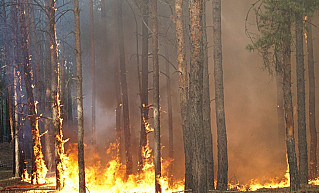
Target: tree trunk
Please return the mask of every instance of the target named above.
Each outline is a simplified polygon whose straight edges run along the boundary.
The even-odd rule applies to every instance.
[[[121,89],[119,77],[119,56],[118,52],[119,50],[117,46],[118,46],[118,42],[117,41],[118,37],[117,30],[117,3],[114,3],[113,6],[113,46],[114,67],[113,65],[114,71],[114,86],[116,101],[116,110],[115,108],[116,114],[116,138],[118,146],[117,153],[117,158],[121,164],[123,160],[122,155],[122,150],[121,137],[122,133],[121,124],[121,116],[122,106],[121,93]]]
[[[191,22],[190,21],[191,44],[191,59],[190,74],[189,97],[189,125],[193,135],[192,140],[193,150],[192,148],[193,154],[192,170],[193,176],[193,187],[192,191],[195,193],[207,192],[207,165],[206,154],[205,137],[205,133],[203,129],[203,66],[204,64],[202,34],[203,35],[202,19],[203,1],[201,0],[191,0],[189,6]]]
[[[214,68],[215,90],[215,104],[216,112],[217,134],[218,157],[217,190],[226,190],[228,182],[228,166],[227,143],[227,137],[225,120],[224,97],[223,75],[222,58],[222,54],[221,31],[221,0],[213,0],[213,36],[214,58]]]
[[[315,74],[314,65],[313,46],[312,29],[311,18],[307,18],[309,19],[306,22],[306,30],[307,35],[306,42],[307,46],[308,64],[309,89],[309,124],[311,140],[310,141],[310,166],[309,175],[310,179],[314,179],[318,177],[317,174],[318,174],[317,165],[317,134],[316,125],[315,106],[316,108],[315,101]]]
[[[297,165],[297,161],[295,149],[294,128],[293,108],[292,104],[291,83],[291,47],[290,49],[291,42],[289,38],[285,38],[283,41],[284,48],[283,69],[283,82],[284,104],[285,115],[286,131],[286,140],[288,160],[290,177],[290,189],[293,191],[299,190],[300,184]],[[285,22],[286,33],[289,34],[291,33],[291,24],[289,18],[285,17],[286,24]]]
[[[191,140],[192,136],[191,131],[188,124],[188,79],[187,67],[187,63],[185,57],[186,53],[185,52],[185,38],[184,33],[183,10],[183,0],[175,0],[175,5],[176,21],[175,19],[176,27],[177,51],[177,60],[179,75],[179,84],[180,102],[180,106],[182,121],[183,138],[184,142],[185,164],[185,190],[192,189],[193,185],[192,184],[192,147]]]
[[[96,92],[95,73],[95,49],[94,30],[94,19],[93,0],[91,0],[89,1],[90,5],[90,55],[91,71],[92,89],[92,123],[91,127],[92,131],[91,136],[91,142],[94,147],[96,144],[96,113],[95,109],[96,97]]]
[[[55,133],[55,149],[56,183],[56,189],[60,190],[65,186],[64,171],[63,162],[64,146],[62,128],[61,110],[60,101],[59,69],[58,54],[58,48],[56,40],[55,12],[55,0],[49,0],[48,16],[49,18],[49,29],[51,64],[51,94],[52,120],[53,126]]]
[[[32,136],[32,145],[33,149],[32,162],[32,170],[31,183],[36,184],[43,183],[47,170],[47,169],[44,163],[41,144],[39,131],[38,126],[38,120],[36,106],[33,95],[33,91],[31,79],[31,68],[29,62],[29,56],[27,46],[28,42],[27,41],[27,35],[29,32],[26,27],[26,22],[25,15],[26,11],[24,5],[27,1],[19,0],[20,5],[19,6],[19,11],[20,31],[21,37],[20,37],[22,57],[22,64],[24,72],[24,77],[27,95],[27,99],[30,119]]]
[[[51,88],[52,68],[51,62],[51,58],[49,56],[48,58],[48,62],[44,62],[45,68],[45,98],[45,106],[44,108],[45,116],[50,117],[52,116],[52,103]],[[53,153],[53,149],[52,144],[54,133],[52,129],[52,124],[51,120],[45,120],[44,123],[44,130],[48,131],[48,132],[45,136],[44,134],[45,142],[45,151],[47,166],[49,170],[50,171],[52,171],[56,168],[54,168]],[[49,43],[50,37],[49,38],[47,33],[45,37],[46,39],[45,43],[44,54],[51,53],[49,49],[50,47]],[[49,1],[45,1],[45,7],[49,7]],[[46,28],[48,32],[49,30],[49,26],[48,24]],[[51,22],[49,20],[51,19],[47,18],[47,23]]]
[[[284,117],[283,98],[283,91],[282,86],[283,88],[282,75],[282,71],[277,71],[276,69],[276,80],[277,96],[277,118],[278,140],[279,144],[284,144],[285,134],[285,121]]]
[[[9,57],[10,57],[9,53],[8,32],[7,17],[6,8],[6,4],[5,0],[2,0],[3,16],[3,20],[4,28],[3,32],[4,38],[4,63],[6,67],[7,82],[8,86],[7,88],[8,96],[8,113],[10,130],[11,134],[11,138],[15,145],[17,137],[19,136],[15,135],[15,130],[13,116],[14,111],[13,104],[13,93],[12,82],[13,78],[12,74],[13,70],[12,71],[12,66],[9,61]],[[19,162],[18,151],[17,147],[14,146],[14,155],[13,153],[14,159],[14,163],[13,172],[15,176],[15,177],[19,177]],[[3,142],[3,135],[1,135],[1,142]]]
[[[305,103],[305,90],[304,65],[303,34],[303,29],[304,27],[303,22],[303,18],[302,14],[296,13],[296,24],[295,28],[296,34],[296,62],[297,68],[296,66],[297,80],[297,101],[298,123],[298,139],[299,159],[300,184],[308,184],[308,164],[307,147],[306,126]]]
[[[78,0],[74,0],[74,12],[75,30],[75,34],[76,64],[77,86],[77,100],[78,122],[78,157],[79,179],[79,193],[84,193],[86,192],[85,181],[85,173],[84,152],[84,147],[83,140],[84,136],[83,117],[83,104],[82,83],[82,69],[81,48],[80,27],[80,17],[79,2]]]
[[[171,81],[170,68],[168,51],[166,50],[165,52],[166,56],[164,57],[166,57],[168,61],[166,61],[166,71],[167,79],[166,83],[167,95],[167,99],[168,111],[167,109],[168,117],[168,125],[169,143],[169,159],[173,161],[174,159],[174,148],[173,133],[174,135],[173,128],[173,119],[172,102],[171,85]],[[174,175],[173,174],[173,162],[171,162],[170,167],[169,165],[168,172],[169,176],[170,184],[172,184]]]
[[[158,193],[162,192],[160,183],[161,171],[161,151],[160,128],[160,122],[159,89],[159,60],[158,56],[159,52],[158,41],[158,28],[157,5],[157,0],[153,0],[151,1],[152,23],[152,44],[153,66],[153,106],[154,128],[154,152],[155,174],[155,192]]]
[[[211,127],[211,110],[209,80],[208,55],[208,44],[207,37],[206,16],[206,1],[204,0],[203,2],[204,6],[203,11],[203,47],[204,57],[203,78],[203,126],[205,134],[206,157],[207,161],[207,189],[209,190],[213,190],[214,188],[214,171],[213,150],[213,143]]]
[[[142,71],[141,80],[142,78],[141,85],[141,127],[140,138],[139,157],[139,161],[138,170],[142,172],[143,166],[144,168],[145,157],[144,155],[148,141],[147,135],[148,131],[146,129],[146,125],[147,127],[149,117],[148,116],[149,112],[148,101],[148,93],[149,89],[148,84],[148,75],[149,71],[148,66],[148,38],[149,34],[148,30],[149,6],[149,0],[144,0],[142,4],[142,37]]]
[[[122,13],[122,5],[123,1],[119,0],[118,2],[117,0],[117,19],[118,41],[119,48],[120,68],[120,75],[122,94],[123,109],[124,129],[125,148],[126,158],[126,174],[128,175],[132,174],[132,166],[133,168],[131,149],[131,137],[130,124],[129,113],[128,92],[126,76],[125,56],[124,41],[124,37]]]

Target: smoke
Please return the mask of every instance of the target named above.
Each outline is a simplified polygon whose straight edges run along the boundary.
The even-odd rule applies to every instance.
[[[251,1],[223,0],[222,5],[222,33],[225,101],[226,124],[228,139],[229,180],[245,183],[254,178],[264,179],[284,176],[286,169],[285,146],[284,142],[279,142],[277,124],[276,97],[276,85],[275,78],[270,76],[268,72],[263,70],[263,62],[260,56],[255,52],[251,53],[244,48],[251,42],[245,34],[245,20]],[[114,45],[114,34],[112,6],[113,1],[106,1],[107,14],[106,32],[101,21],[99,12],[95,12],[96,72],[97,100],[96,105],[97,137],[98,143],[102,149],[115,138],[115,110],[114,67],[117,62],[116,55],[117,49]],[[123,3],[123,19],[124,25],[127,79],[129,91],[129,101],[133,154],[137,155],[139,140],[140,116],[140,110],[136,60],[135,23],[133,19],[133,14],[127,3]],[[84,100],[86,136],[90,136],[91,108],[91,74],[89,60],[89,15],[88,2],[84,1],[81,12],[84,74]],[[178,84],[178,73],[171,67],[173,111],[174,143],[174,151],[175,155],[174,168],[175,176],[182,178],[184,173],[184,154],[179,103]],[[176,49],[173,45],[174,35],[174,25],[171,21],[169,6],[165,4],[160,4],[160,34],[167,34],[160,37],[161,46],[159,52],[165,56],[165,49],[169,54],[169,60],[176,65]],[[212,40],[212,16],[211,1],[207,2],[207,30],[209,45],[209,64],[212,117],[212,129],[214,149],[215,174],[217,170],[217,137],[215,117]],[[164,159],[168,157],[168,130],[166,90],[166,76],[161,75],[160,101],[162,111],[161,115],[162,151]],[[161,71],[165,69],[165,60],[160,58]],[[152,88],[152,77],[150,72],[149,81],[149,87]],[[151,148],[152,146],[153,134],[149,134]],[[140,19],[141,14],[135,9],[136,16]],[[138,30],[141,34],[141,23],[139,19]],[[152,70],[152,62],[151,57],[149,61],[150,71]],[[141,49],[141,36],[139,36],[139,49]],[[149,100],[152,101],[152,91],[150,91]],[[99,5],[95,5],[95,10],[99,10]],[[314,29],[314,35],[316,34],[318,29]],[[318,67],[315,74],[319,74]],[[136,155],[133,162],[136,163]],[[249,22],[255,22],[250,19]]]

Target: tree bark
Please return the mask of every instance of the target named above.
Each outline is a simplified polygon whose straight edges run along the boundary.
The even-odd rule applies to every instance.
[[[94,30],[94,19],[93,4],[93,0],[91,0],[89,1],[90,5],[90,55],[91,71],[92,89],[92,123],[91,127],[92,131],[91,135],[91,142],[94,147],[96,144],[96,113],[95,109],[96,97],[96,90],[95,71],[95,49]]]
[[[167,60],[166,63],[166,71],[167,79],[166,83],[167,95],[167,102],[168,110],[167,108],[168,118],[168,125],[169,143],[169,159],[173,161],[174,159],[174,140],[173,119],[172,103],[171,86],[171,81],[170,68],[168,51],[166,50],[165,52]],[[168,171],[170,183],[170,185],[172,181],[173,183],[173,179],[172,178],[174,177],[173,172],[173,163],[172,161],[168,169]]]
[[[204,56],[203,77],[203,126],[205,134],[206,157],[207,161],[207,189],[209,190],[213,190],[214,188],[214,171],[213,150],[213,143],[211,127],[211,104],[209,82],[210,75],[209,77],[208,56],[208,46],[207,35],[206,14],[206,1],[204,0],[203,3],[204,4],[203,9],[203,48]]]
[[[144,168],[145,157],[144,155],[148,141],[147,136],[148,131],[146,130],[146,126],[148,123],[148,118],[149,120],[148,113],[149,115],[148,94],[149,89],[148,84],[148,75],[149,71],[148,64],[148,38],[149,34],[148,29],[149,7],[149,0],[144,0],[142,4],[142,37],[142,71],[141,80],[142,78],[141,85],[141,127],[140,138],[139,157],[139,161],[138,170],[142,172],[143,166]]]
[[[197,193],[207,192],[207,167],[205,139],[205,133],[203,129],[203,66],[204,64],[202,34],[203,35],[202,19],[203,1],[201,0],[190,0],[189,8],[191,21],[190,25],[191,41],[191,59],[190,74],[189,97],[189,125],[193,135],[192,139],[193,151],[192,171],[193,177],[193,185],[192,192]]]
[[[64,146],[62,128],[61,108],[60,103],[60,96],[59,73],[58,50],[56,33],[55,18],[55,0],[49,0],[48,14],[49,20],[49,34],[50,44],[51,66],[51,96],[52,120],[53,126],[55,133],[55,155],[56,177],[56,190],[60,190],[64,187],[65,183],[64,174],[63,176],[64,171],[63,162]]]
[[[117,19],[118,41],[119,48],[120,68],[120,75],[122,94],[123,109],[124,129],[125,148],[126,160],[126,174],[128,175],[132,174],[133,165],[132,161],[131,144],[131,137],[129,113],[128,91],[127,85],[126,74],[125,58],[124,39],[123,23],[122,14],[122,6],[123,0],[119,0],[118,2],[117,0]]]
[[[288,160],[289,169],[290,177],[290,188],[293,192],[300,188],[300,184],[298,171],[297,164],[297,159],[295,150],[294,127],[293,108],[292,104],[291,83],[291,47],[290,49],[291,41],[289,38],[284,38],[283,41],[284,48],[283,65],[283,84],[284,102],[285,118],[286,136],[286,140]],[[286,31],[286,35],[291,33],[291,23],[289,17],[285,16],[285,21],[284,27]]]
[[[303,34],[303,27],[304,29],[303,21],[303,17],[301,13],[296,13],[296,22],[295,26],[296,40],[296,62],[297,68],[296,66],[297,86],[297,101],[298,123],[298,138],[299,160],[299,164],[300,184],[308,184],[308,163],[307,148],[306,125],[305,101],[305,90],[304,65]]]
[[[227,137],[225,120],[224,97],[223,75],[222,58],[222,53],[221,30],[221,0],[213,0],[213,33],[214,33],[213,37],[214,59],[214,68],[215,90],[215,104],[216,112],[217,134],[218,158],[217,188],[219,190],[226,190],[228,182],[228,166],[227,143]]]
[[[161,151],[160,128],[160,116],[159,93],[159,60],[158,56],[159,52],[158,39],[158,28],[157,5],[157,0],[151,0],[152,23],[152,44],[153,66],[153,106],[154,128],[154,152],[155,174],[155,192],[158,193],[162,192],[160,183],[161,171]]]
[[[53,153],[54,149],[53,150],[52,143],[54,134],[51,120],[45,120],[44,123],[44,130],[48,131],[48,132],[45,136],[44,134],[45,142],[45,153],[48,170],[53,172],[54,168],[55,170],[53,161],[54,157]],[[48,62],[45,62],[45,106],[44,108],[45,116],[50,117],[52,116],[52,103],[51,88],[52,68],[51,61],[51,57],[48,57]],[[46,40],[44,46],[45,44],[44,54],[49,53],[51,53],[49,49],[50,47],[50,38],[47,33],[47,36],[45,36]],[[45,1],[45,7],[49,7],[49,1]],[[47,18],[47,25],[50,22],[48,16]],[[49,30],[49,24],[46,28],[48,32]]]
[[[75,34],[76,64],[77,86],[77,100],[78,122],[78,157],[79,179],[79,193],[84,193],[86,192],[85,181],[85,172],[84,151],[84,147],[83,140],[84,136],[83,117],[83,104],[82,83],[82,69],[81,48],[80,27],[80,17],[79,2],[78,0],[74,0],[74,14],[75,30]]]
[[[308,62],[308,66],[309,88],[309,126],[311,139],[310,140],[310,162],[309,179],[313,179],[317,178],[318,173],[317,164],[317,134],[316,125],[315,106],[316,108],[315,99],[316,95],[315,94],[315,75],[314,62],[313,47],[313,43],[311,18],[308,18],[306,22],[306,38]]]
[[[176,27],[177,53],[177,60],[179,75],[179,86],[180,102],[180,106],[182,121],[183,138],[184,142],[185,164],[185,190],[193,188],[192,181],[192,148],[191,139],[192,135],[188,123],[188,84],[188,80],[187,63],[185,57],[186,53],[185,52],[185,38],[184,33],[183,10],[183,0],[175,0],[175,5],[176,21],[175,19]]]
[[[114,67],[114,86],[116,101],[116,110],[115,108],[116,114],[116,138],[118,146],[117,153],[117,158],[121,164],[123,160],[122,155],[122,147],[121,140],[122,136],[121,119],[122,103],[121,96],[121,89],[119,75],[119,55],[118,50],[119,52],[118,45],[118,41],[117,43],[118,38],[117,29],[117,3],[116,1],[113,5],[113,50],[114,64],[113,69]]]
[[[11,138],[14,143],[14,155],[13,153],[14,159],[14,163],[13,172],[15,176],[15,177],[19,177],[19,164],[18,149],[16,149],[15,144],[18,142],[15,140],[19,138],[16,134],[15,136],[15,130],[13,116],[14,111],[13,104],[13,93],[12,82],[13,78],[12,74],[13,70],[12,71],[12,66],[9,61],[9,53],[8,32],[7,17],[6,8],[6,4],[5,0],[2,0],[3,16],[3,20],[4,28],[3,33],[4,37],[4,63],[6,67],[6,73],[8,81],[7,80],[8,87],[7,85],[8,99],[8,113],[10,130],[11,134]],[[1,135],[1,142],[3,142],[3,135]]]
[[[36,184],[43,183],[47,170],[47,169],[44,163],[41,144],[39,131],[38,126],[38,119],[37,115],[36,104],[34,100],[31,76],[31,67],[29,63],[29,56],[27,46],[28,42],[27,41],[27,36],[29,32],[26,27],[26,21],[25,14],[26,12],[24,4],[27,2],[24,0],[19,0],[20,5],[19,6],[20,35],[21,48],[22,60],[22,64],[24,72],[24,77],[27,95],[28,108],[29,112],[31,126],[32,138],[33,155],[32,156],[32,170],[31,183]]]

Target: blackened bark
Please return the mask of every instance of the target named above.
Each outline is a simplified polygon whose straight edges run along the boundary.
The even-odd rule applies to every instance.
[[[174,160],[174,139],[173,120],[172,101],[171,88],[171,84],[170,65],[168,61],[166,63],[166,71],[167,79],[166,83],[167,95],[167,102],[168,110],[167,108],[168,118],[168,125],[169,143],[168,147],[169,153],[169,159]],[[171,162],[170,167],[169,165],[168,171],[170,183],[172,182],[173,174],[173,162]],[[167,51],[165,51],[166,56],[167,60],[169,60],[169,56]]]
[[[94,30],[94,19],[93,4],[93,0],[91,0],[89,1],[90,5],[90,55],[91,71],[92,89],[92,107],[91,105],[92,111],[92,122],[91,127],[92,131],[91,136],[91,141],[92,145],[96,145],[96,113],[95,109],[96,97],[96,90],[95,71],[95,49]]]
[[[303,34],[303,18],[302,14],[296,13],[296,24],[295,28],[296,36],[296,62],[297,68],[296,66],[297,80],[297,101],[298,123],[298,138],[299,160],[299,164],[300,184],[308,184],[308,163],[307,148],[306,125],[305,102],[305,81],[304,74],[305,72],[304,65]]]
[[[147,144],[147,135],[146,126],[148,123],[149,116],[148,118],[149,111],[148,102],[148,89],[149,91],[148,82],[148,75],[149,71],[148,64],[148,35],[149,37],[148,29],[149,7],[149,0],[145,0],[142,4],[142,12],[143,16],[142,17],[142,69],[141,80],[142,78],[141,85],[141,129],[140,136],[139,157],[139,161],[138,170],[141,172],[144,166],[145,158],[144,154]]]
[[[203,64],[204,66],[202,34],[203,35],[202,19],[203,1],[201,0],[190,0],[189,8],[191,21],[190,25],[191,41],[191,63],[190,67],[189,100],[189,126],[192,131],[193,137],[192,136],[193,154],[192,168],[193,180],[193,185],[192,192],[197,193],[207,192],[207,166],[205,140],[205,133],[203,129]]]
[[[61,108],[60,103],[60,96],[59,73],[58,51],[55,22],[55,0],[49,0],[48,14],[49,24],[49,36],[50,44],[51,66],[51,96],[52,118],[52,122],[55,133],[55,155],[56,177],[56,186],[57,190],[61,190],[65,185],[65,181],[63,173],[64,173],[63,162],[64,146],[62,130]]]
[[[211,109],[209,81],[210,75],[209,77],[208,58],[208,46],[207,35],[206,14],[206,1],[204,0],[203,13],[203,49],[202,47],[204,55],[203,78],[203,126],[205,134],[206,157],[207,163],[207,189],[209,190],[213,190],[214,188],[214,171],[213,150],[213,143],[211,127]]]
[[[158,193],[162,192],[160,183],[161,171],[161,151],[160,128],[160,115],[159,92],[159,60],[158,56],[159,52],[158,39],[158,27],[157,4],[157,0],[153,0],[151,1],[152,23],[152,44],[153,66],[153,106],[154,128],[154,153],[155,175],[155,192]]]
[[[214,58],[214,68],[215,90],[215,104],[216,112],[217,134],[218,158],[217,188],[219,190],[226,190],[228,182],[228,166],[227,143],[227,137],[225,120],[224,97],[223,75],[222,58],[222,54],[221,31],[221,0],[213,0],[213,36]]]
[[[116,110],[115,108],[116,114],[116,138],[118,147],[117,152],[117,158],[121,164],[123,160],[122,156],[122,152],[123,150],[121,141],[122,139],[121,116],[122,109],[121,90],[119,75],[119,53],[118,44],[117,39],[118,41],[117,26],[117,3],[116,1],[113,5],[113,46],[114,67],[113,65],[114,71],[114,86],[116,101]]]
[[[300,188],[300,183],[297,165],[297,159],[295,149],[294,129],[293,108],[292,104],[291,83],[291,40],[287,37],[283,39],[284,50],[283,63],[283,82],[284,104],[285,116],[286,136],[286,140],[288,160],[290,177],[290,188],[293,192]],[[291,33],[291,24],[289,18],[285,17],[285,22],[284,27],[286,31],[286,35]]]
[[[192,135],[188,123],[188,82],[187,63],[185,57],[186,53],[185,52],[185,38],[184,33],[183,10],[183,0],[175,0],[175,5],[176,21],[175,19],[176,27],[177,53],[177,60],[179,75],[179,86],[180,102],[180,106],[182,121],[183,138],[184,142],[185,164],[185,190],[192,189],[193,185],[192,178],[192,148],[191,139]]]
[[[41,144],[39,131],[38,126],[38,119],[36,109],[36,104],[34,100],[32,84],[31,75],[31,67],[29,61],[29,56],[27,46],[28,43],[27,38],[29,31],[27,31],[25,14],[26,12],[24,4],[27,2],[23,0],[19,0],[19,11],[20,31],[20,35],[22,62],[25,83],[27,96],[28,107],[30,119],[32,136],[32,145],[33,149],[32,154],[32,170],[31,183],[36,184],[43,183],[46,173],[47,169],[44,164]]]
[[[74,11],[75,33],[75,38],[76,60],[76,64],[77,86],[77,100],[78,122],[78,157],[79,179],[79,193],[84,193],[86,192],[85,181],[85,172],[84,151],[84,147],[83,140],[84,136],[83,117],[83,104],[82,83],[82,66],[81,51],[80,18],[79,2],[78,0],[74,0]]]
[[[310,17],[306,22],[306,29],[307,37],[306,41],[307,45],[308,67],[309,87],[309,120],[310,138],[311,136],[310,143],[310,159],[309,178],[313,179],[317,178],[318,171],[317,166],[317,134],[316,125],[315,106],[316,108],[315,99],[315,75],[314,62],[313,47],[312,26]]]
[[[13,78],[12,74],[13,70],[12,71],[12,66],[9,61],[9,53],[8,32],[7,17],[6,8],[6,4],[5,0],[2,0],[2,4],[4,31],[3,29],[4,41],[4,63],[6,67],[7,83],[8,100],[7,98],[8,106],[8,110],[9,124],[11,136],[11,138],[14,143],[14,144],[17,143],[18,136],[16,135],[15,134],[14,122],[13,117],[14,110],[13,105],[13,91],[12,82]],[[14,159],[14,163],[13,172],[15,176],[15,177],[19,177],[19,164],[18,149],[16,149],[16,146],[14,146],[14,155],[13,153]],[[0,142],[3,142],[3,135],[0,136],[1,137]],[[2,119],[2,123],[4,122]]]
[[[133,165],[132,161],[131,146],[131,133],[130,124],[129,111],[128,92],[126,76],[126,68],[125,59],[124,38],[123,24],[122,13],[122,6],[123,0],[119,0],[118,2],[117,0],[117,17],[118,43],[119,47],[120,69],[120,76],[121,84],[122,96],[123,108],[124,130],[125,147],[126,161],[126,173],[127,175],[132,174]]]

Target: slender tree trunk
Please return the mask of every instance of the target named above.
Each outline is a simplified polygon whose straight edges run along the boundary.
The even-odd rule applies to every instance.
[[[85,173],[84,152],[84,147],[83,140],[84,136],[83,117],[83,104],[82,83],[82,69],[81,48],[80,27],[80,17],[79,2],[78,0],[74,0],[74,10],[75,32],[75,37],[76,55],[76,59],[77,91],[77,100],[78,122],[78,157],[79,179],[79,193],[84,193],[86,192],[85,181]]]
[[[168,111],[167,109],[168,117],[168,125],[169,143],[169,159],[174,160],[174,143],[173,136],[174,138],[173,123],[173,117],[172,104],[171,85],[170,66],[170,65],[168,61],[166,61],[166,71],[167,79],[166,83],[167,95],[167,99]],[[170,183],[172,184],[174,175],[173,174],[173,162],[171,162],[170,166],[168,169]],[[165,52],[167,60],[169,60],[169,56],[167,50]]]
[[[3,16],[3,20],[4,28],[3,33],[4,37],[4,61],[6,68],[6,73],[8,81],[7,80],[8,88],[7,86],[8,98],[8,113],[10,130],[11,134],[11,138],[15,145],[15,141],[17,137],[15,134],[13,115],[14,108],[13,107],[13,93],[12,82],[13,78],[12,73],[12,66],[9,61],[9,53],[8,32],[7,17],[6,8],[6,4],[5,0],[2,0]],[[14,163],[13,172],[15,176],[15,177],[19,177],[19,165],[18,148],[16,152],[15,146],[14,147],[14,155],[13,153],[14,159]],[[1,142],[3,142],[3,135],[1,135]]]
[[[160,181],[159,182],[161,175],[161,151],[160,128],[160,115],[159,92],[159,60],[158,56],[159,52],[158,41],[158,28],[157,5],[157,0],[151,0],[152,23],[152,44],[153,66],[153,106],[154,128],[154,152],[155,174],[155,192],[158,193],[162,192]]]
[[[146,129],[146,125],[147,127],[149,117],[148,116],[149,112],[148,103],[148,75],[149,71],[148,64],[148,38],[149,34],[148,29],[149,7],[149,0],[144,0],[142,6],[142,39],[142,73],[141,80],[142,78],[141,85],[141,127],[140,138],[139,157],[139,161],[138,170],[142,172],[143,166],[144,168],[145,157],[144,155],[148,141],[147,136],[148,131]]]
[[[43,183],[47,170],[47,169],[44,163],[41,144],[39,131],[38,126],[38,120],[36,106],[33,95],[33,91],[31,79],[31,67],[29,63],[29,56],[27,46],[28,42],[27,41],[27,35],[29,32],[26,27],[26,17],[25,15],[26,11],[24,5],[27,1],[19,0],[20,5],[19,6],[19,15],[21,39],[22,64],[24,71],[24,77],[27,95],[27,99],[30,119],[32,136],[32,145],[33,149],[32,162],[32,172],[31,183],[36,184]]]
[[[307,148],[306,125],[305,102],[305,90],[304,65],[303,34],[303,16],[297,12],[296,17],[296,24],[295,28],[296,32],[296,59],[297,67],[296,71],[297,75],[297,100],[298,122],[298,138],[299,160],[300,184],[308,184],[308,163]]]
[[[191,44],[191,59],[190,74],[189,97],[189,125],[193,135],[192,140],[193,150],[192,148],[193,154],[192,170],[193,176],[193,187],[192,192],[197,193],[207,192],[207,163],[206,156],[205,137],[205,133],[203,129],[203,71],[204,59],[202,35],[203,35],[202,19],[203,1],[201,0],[190,0],[189,6],[191,22],[190,21]]]
[[[124,129],[125,148],[126,158],[126,173],[127,175],[132,174],[133,163],[132,163],[131,142],[131,137],[130,124],[129,113],[128,92],[126,76],[125,56],[124,41],[123,21],[122,16],[122,5],[123,1],[119,0],[118,2],[117,0],[117,22],[118,38],[120,65],[120,75],[122,94],[123,109]]]
[[[307,37],[306,40],[307,46],[308,66],[309,88],[309,124],[311,140],[310,141],[310,166],[309,175],[310,179],[314,179],[316,178],[318,173],[317,164],[317,134],[316,125],[315,106],[316,108],[315,101],[315,77],[313,49],[313,45],[312,30],[311,18],[308,18],[306,22]]]
[[[282,78],[282,71],[280,70],[281,71],[276,70],[276,79],[277,97],[277,118],[278,140],[279,144],[284,144],[285,134],[285,121],[284,116],[283,99],[283,88],[282,90],[283,85]]]
[[[67,94],[66,93],[66,78],[67,78],[65,70],[65,50],[64,43],[61,43],[60,46],[60,62],[61,75],[60,82],[60,93],[61,113],[61,117],[64,121],[62,125],[63,128],[63,124],[64,126],[66,121],[67,123],[67,118],[66,105],[67,107],[66,100],[67,102],[66,98]]]
[[[89,1],[90,5],[90,56],[91,70],[92,88],[92,123],[91,127],[92,131],[91,141],[92,145],[96,146],[96,112],[95,110],[96,96],[95,69],[95,49],[94,30],[94,15],[93,4],[93,0],[91,0]]]
[[[18,19],[17,15],[18,11],[18,7],[14,6],[11,6],[11,10],[10,12],[11,18],[12,32],[11,36],[12,40],[12,55],[13,77],[14,106],[14,137],[15,135],[14,142],[14,148],[15,172],[15,176],[18,177],[22,172],[25,168],[21,163],[24,163],[24,157],[20,156],[19,158],[21,147],[19,147],[19,139],[18,135],[19,125],[19,120],[18,111],[19,111],[18,104],[18,85],[20,74],[21,74],[18,69],[18,52],[19,48],[18,39]],[[14,0],[13,3],[17,4],[17,0]]]
[[[121,137],[122,133],[121,124],[121,116],[122,106],[121,93],[121,89],[119,75],[119,57],[118,50],[119,52],[118,45],[118,41],[117,43],[118,38],[117,29],[117,4],[116,1],[113,5],[113,46],[114,67],[113,65],[114,71],[114,86],[116,101],[116,135],[118,147],[117,152],[117,158],[121,164],[123,160],[122,155],[122,150]]]
[[[206,0],[204,0],[203,3],[204,4],[203,9],[203,47],[204,57],[203,78],[203,126],[205,134],[206,157],[207,161],[207,186],[208,190],[213,190],[214,188],[214,171],[213,150],[213,143],[211,127],[211,104],[209,82],[210,75],[209,77],[208,58],[208,46],[207,35],[206,14]]]
[[[61,190],[65,184],[63,176],[64,171],[63,164],[64,144],[63,140],[62,125],[61,113],[60,98],[59,71],[58,52],[58,48],[56,39],[55,14],[55,0],[49,0],[48,17],[49,15],[49,29],[51,64],[51,94],[52,120],[53,126],[55,133],[55,154],[56,176],[56,189]]]
[[[213,30],[214,36],[213,34],[214,56],[214,68],[215,90],[215,103],[216,113],[217,133],[218,155],[218,162],[217,185],[217,190],[226,190],[228,182],[228,166],[227,143],[227,137],[225,120],[224,97],[223,75],[222,58],[222,54],[221,31],[221,0],[213,0]]]
[[[185,190],[192,189],[193,185],[192,184],[192,148],[191,139],[192,135],[188,123],[188,82],[187,63],[185,57],[186,53],[185,52],[185,38],[184,34],[183,11],[183,0],[175,0],[176,26],[177,50],[177,60],[179,75],[179,83],[180,103],[182,122],[183,137],[184,141],[185,165]]]
[[[51,57],[47,57],[47,52],[48,53],[51,53],[49,49],[50,47],[50,41],[49,43],[50,38],[46,32],[47,37],[45,35],[46,40],[45,42],[44,55],[48,60],[49,61],[44,63],[45,67],[45,105],[44,110],[45,114],[48,118],[52,116],[52,107],[51,84],[52,72]],[[45,151],[47,166],[50,172],[54,170],[53,151],[52,143],[54,134],[51,120],[45,120],[44,123],[44,130],[48,131],[48,132],[45,136],[44,134],[45,142]],[[49,7],[49,1],[45,1],[45,7]],[[51,19],[47,18],[47,23],[48,25]],[[49,30],[49,24],[46,28],[48,32]]]
[[[286,139],[287,149],[288,161],[290,177],[290,190],[295,191],[299,189],[300,185],[298,170],[297,165],[297,160],[295,148],[294,129],[294,124],[292,100],[291,87],[291,50],[290,46],[291,42],[289,38],[284,38],[283,41],[284,48],[283,65],[283,82],[284,104],[285,115],[286,131]],[[291,26],[290,19],[286,17],[284,18],[286,22],[285,26],[287,34],[291,34]]]

